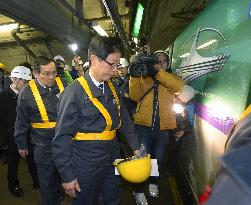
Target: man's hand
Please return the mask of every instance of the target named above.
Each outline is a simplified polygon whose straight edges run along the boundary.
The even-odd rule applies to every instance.
[[[81,192],[80,186],[76,178],[74,181],[67,183],[62,183],[62,185],[64,189],[66,194],[67,194],[73,198],[76,198],[76,190],[79,192]]]
[[[139,158],[143,158],[143,157],[147,156],[147,154],[145,148],[143,144],[141,144],[141,146],[139,150],[135,150],[134,153],[135,156]]]
[[[73,59],[75,63],[75,68],[78,72],[79,75],[82,76],[84,72],[83,66],[83,62],[80,56],[76,55]]]
[[[148,70],[148,75],[152,77],[155,77],[159,71],[160,69],[157,67],[154,66],[152,67]]]
[[[19,152],[20,156],[26,158],[27,155],[29,155],[28,150],[29,149],[22,149],[24,150],[19,150]]]
[[[126,94],[125,92],[124,97],[129,98],[130,98],[129,94],[127,92]]]
[[[177,131],[179,132],[175,132],[175,136],[179,138],[180,138],[186,133],[183,131]]]
[[[134,153],[135,156],[140,156],[140,150],[135,150]]]

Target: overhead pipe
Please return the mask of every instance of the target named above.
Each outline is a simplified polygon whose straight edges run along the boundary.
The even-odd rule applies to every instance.
[[[86,19],[88,21],[94,21],[98,22],[101,21],[106,22],[110,22],[113,20],[109,17],[103,16],[105,17],[101,17]],[[121,14],[120,19],[125,20],[126,20],[130,18],[130,14],[128,13],[123,15],[122,16]]]
[[[145,18],[143,30],[146,31],[149,29],[145,27],[147,27],[149,12],[150,8],[151,0],[148,0],[147,4],[146,13],[146,17]]]
[[[81,19],[84,19],[83,6],[83,0],[75,0],[75,4],[76,16]]]
[[[119,35],[120,38],[124,45],[131,54],[133,52],[130,46],[128,39],[127,39],[125,31],[124,31],[122,23],[114,0],[102,0],[103,3],[106,9],[108,14],[111,18],[114,26]]]
[[[122,23],[120,18],[121,18],[118,12],[115,2],[112,0],[102,0],[103,3],[109,16],[110,16],[114,26],[119,35],[120,38],[126,48],[127,48],[130,53],[132,53],[132,48],[131,50],[130,45],[128,39],[126,38],[126,34],[123,28]],[[81,14],[79,17],[77,14],[78,12],[65,0],[60,0],[60,1],[64,7],[68,9],[72,14],[76,15],[79,19],[79,20],[85,24],[93,31],[93,30],[88,23],[84,18],[81,18]],[[81,0],[79,0],[77,4],[80,5],[82,4]],[[91,20],[93,20],[92,18]],[[98,20],[97,18],[96,20]],[[83,16],[83,13],[82,14]]]
[[[35,31],[35,29],[30,29],[32,28],[26,29],[28,28],[24,28],[22,29],[15,29],[11,31],[11,34],[12,36],[20,46],[24,48],[28,53],[28,54],[34,58],[36,58],[36,56],[28,47],[17,35],[17,33],[21,33],[29,31]]]

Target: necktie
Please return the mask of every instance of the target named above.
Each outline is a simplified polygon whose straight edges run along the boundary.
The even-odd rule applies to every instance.
[[[103,91],[103,89],[104,85],[102,84],[101,84],[97,87]]]

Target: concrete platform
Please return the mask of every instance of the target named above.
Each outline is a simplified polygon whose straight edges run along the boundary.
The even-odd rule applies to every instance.
[[[6,176],[7,170],[7,165],[0,164],[0,205],[41,205],[40,196],[40,191],[32,188],[32,182],[28,172],[25,160],[21,160],[19,174],[20,187],[24,190],[24,197],[20,198],[17,198],[10,194],[7,187],[7,180]],[[160,198],[153,198],[148,195],[148,190],[145,191],[146,196],[148,199],[149,205],[183,205],[177,198],[173,201],[173,194],[175,197],[175,193],[173,189],[173,184],[171,189],[170,183],[174,183],[166,175],[160,183]],[[134,198],[132,194],[132,185],[122,180],[122,186],[123,190],[122,201],[121,205],[136,205]],[[71,199],[66,196],[62,205],[71,205]]]

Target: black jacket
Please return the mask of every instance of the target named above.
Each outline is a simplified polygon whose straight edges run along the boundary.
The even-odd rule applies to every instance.
[[[128,75],[124,78],[118,78],[118,83],[117,81],[118,87],[119,87],[123,97],[123,101],[126,108],[131,118],[132,119],[134,112],[135,114],[137,104],[136,102],[131,100],[130,98],[125,96],[125,94],[129,95],[129,75]]]
[[[8,140],[10,140],[14,135],[14,127],[16,116],[16,108],[18,95],[9,87],[2,92],[0,92],[0,148],[5,146],[8,144]]]
[[[207,205],[234,205],[238,204],[245,205],[250,205],[251,197],[251,125],[251,113],[247,116],[236,125],[229,136],[229,140],[227,145],[226,150],[220,161],[222,166],[220,172],[218,173],[214,188],[211,196],[206,204]]]
[[[32,128],[30,123],[38,122],[42,122],[41,116],[30,87],[31,86],[26,86],[21,92],[18,100],[17,111],[17,117],[15,125],[15,131],[14,136],[19,149],[27,149],[27,137],[29,133],[30,128],[31,143],[42,146],[51,145],[53,138],[55,134],[55,128],[42,129]],[[35,81],[41,96],[47,112],[50,122],[56,122],[57,118],[57,105],[59,97],[59,89],[56,84],[50,88],[45,88],[40,85],[36,79]],[[65,88],[67,85],[67,81],[61,79]]]
[[[112,166],[112,162],[119,157],[119,143],[117,137],[112,140],[93,140],[87,141],[83,140],[79,141],[72,140],[72,138],[77,132],[90,133],[99,133],[104,131],[106,124],[104,117],[100,112],[93,104],[78,81],[75,81],[66,88],[62,96],[60,97],[58,118],[55,137],[53,141],[53,156],[55,164],[61,176],[62,182],[69,182],[75,180],[74,167],[74,160],[80,159],[82,166]],[[94,97],[98,99],[108,111],[112,119],[112,129],[116,129],[119,124],[119,115],[117,104],[106,81],[104,85],[104,93],[98,88],[95,85],[91,79],[88,72],[84,75],[86,80]],[[123,105],[123,99],[118,90],[118,86],[114,86],[120,99],[121,110],[120,114],[122,123],[118,131],[124,135],[132,149],[133,150],[139,149],[139,144],[138,139],[134,131],[134,125]]]

